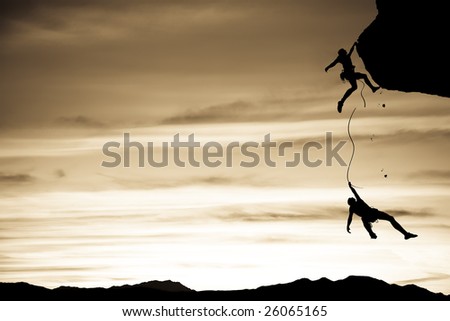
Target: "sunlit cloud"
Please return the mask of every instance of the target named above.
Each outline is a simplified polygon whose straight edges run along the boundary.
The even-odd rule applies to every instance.
[[[32,182],[35,178],[32,176],[28,174],[13,174],[1,173],[0,171],[0,183],[27,183]]]
[[[56,120],[56,123],[61,125],[64,126],[76,126],[85,127],[92,128],[90,127],[96,128],[100,128],[105,127],[105,124],[97,120],[89,118],[90,117],[80,116],[77,116],[73,117],[61,117]]]

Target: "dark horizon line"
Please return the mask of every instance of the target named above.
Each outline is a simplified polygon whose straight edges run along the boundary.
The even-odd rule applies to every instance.
[[[169,280],[161,281],[155,280],[132,285],[128,284],[106,288],[101,287],[83,288],[68,286],[62,286],[52,289],[23,282],[8,283],[0,282],[0,299],[7,301],[128,301],[142,300],[157,301],[250,301],[284,301],[288,300],[355,301],[450,301],[450,294],[437,293],[413,284],[404,285],[390,284],[382,280],[367,276],[355,276],[351,275],[343,279],[332,281],[325,277],[315,280],[304,278],[298,279],[292,282],[261,286],[253,289],[225,290],[205,290],[197,291],[189,288],[178,282]]]

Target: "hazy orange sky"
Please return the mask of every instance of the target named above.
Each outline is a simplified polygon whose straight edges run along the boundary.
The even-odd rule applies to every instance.
[[[324,1],[253,1],[62,1],[46,0],[36,3],[28,1],[3,1],[0,5],[0,66],[1,72],[0,94],[0,282],[24,281],[45,286],[104,286],[170,279],[195,289],[237,289],[290,281],[304,277],[337,279],[352,275],[366,275],[401,284],[413,283],[434,291],[450,294],[450,218],[448,213],[450,189],[449,98],[384,90],[373,94],[366,87],[363,92],[367,105],[364,109],[360,89],[351,96],[339,115],[335,105],[349,85],[339,81],[340,67],[323,72],[341,47],[349,48],[377,13],[374,0]],[[385,221],[374,225],[378,240],[371,240],[358,219],[354,219],[351,235],[345,231],[348,191],[345,167],[334,161],[331,165],[285,167],[285,158],[272,155],[278,166],[270,167],[263,163],[252,168],[238,166],[245,156],[235,150],[233,167],[176,167],[172,160],[167,168],[139,167],[134,153],[130,167],[102,168],[102,162],[111,160],[102,153],[102,146],[109,141],[123,142],[123,135],[128,132],[134,141],[155,143],[155,158],[160,158],[162,142],[171,142],[177,133],[184,142],[193,133],[202,145],[213,140],[225,146],[231,142],[262,142],[268,133],[276,143],[292,142],[299,152],[306,142],[324,143],[327,131],[332,133],[334,142],[347,141],[340,153],[347,164],[352,150],[346,133],[348,117],[356,106],[351,128],[357,148],[349,175],[363,198],[371,205],[393,214],[404,227],[420,236],[407,241]],[[352,59],[358,70],[365,72],[363,64],[355,51]],[[324,158],[324,150],[316,150],[311,159]],[[262,158],[265,152],[261,148],[253,150]]]

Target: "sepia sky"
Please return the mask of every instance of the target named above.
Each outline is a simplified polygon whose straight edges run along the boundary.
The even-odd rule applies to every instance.
[[[339,279],[351,275],[367,275],[402,285],[413,283],[431,290],[450,294],[450,218],[447,210],[450,205],[450,114],[448,98],[380,89],[376,94],[361,86],[347,101],[341,115],[336,112],[336,104],[349,85],[339,80],[340,65],[324,73],[340,47],[349,48],[377,14],[375,0],[315,1],[311,0],[189,1],[99,1],[3,1],[0,5],[0,240],[0,282],[22,281],[45,286],[106,286],[172,279],[194,289],[239,289],[292,281],[303,277]],[[124,157],[124,132],[135,142],[152,143],[155,161],[164,155],[163,142],[172,143],[176,134],[184,143],[192,133],[201,146],[190,156],[201,162],[205,144],[212,143],[226,148],[234,142],[240,146],[214,159],[222,162],[219,166],[190,166],[186,149],[180,153],[187,166],[175,166],[173,150],[169,150],[169,166],[157,168],[147,164],[148,148],[142,156],[146,166],[139,166],[138,148],[132,149],[130,166],[104,167],[102,163],[114,160],[103,153],[104,143],[117,142],[121,147],[112,150]],[[356,107],[350,128],[357,147],[349,175],[365,202],[394,216],[406,229],[420,236],[407,241],[385,221],[373,224],[379,239],[371,240],[357,217],[352,222],[352,234],[346,233],[348,187],[345,174],[352,150],[347,134],[347,121]],[[323,160],[319,166],[309,168],[304,161],[293,167],[285,166],[296,151],[305,158],[302,147],[313,141],[323,147],[310,149],[309,160]],[[267,165],[262,143],[268,134],[274,143],[291,142],[293,147],[282,155],[272,148],[270,156],[275,166]],[[326,163],[326,132],[333,136],[332,148],[345,141],[339,153],[346,164]],[[243,167],[240,162],[252,161],[240,148],[249,141],[260,145],[250,150],[261,159],[257,166]],[[352,57],[357,69],[366,72],[355,50]]]

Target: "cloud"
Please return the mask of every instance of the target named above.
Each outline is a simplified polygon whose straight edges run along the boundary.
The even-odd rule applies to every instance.
[[[84,116],[78,115],[80,116],[70,117],[61,117],[56,120],[57,123],[63,126],[85,127],[86,128],[101,128],[105,127],[105,124],[101,122],[91,118]]]
[[[411,216],[424,218],[428,218],[434,216],[435,216],[435,214],[427,210],[413,211],[398,209],[387,209],[385,212],[395,217],[407,216]]]
[[[65,171],[61,169],[57,169],[55,172],[55,176],[58,178],[62,178],[66,176],[66,175]]]
[[[75,272],[88,271],[92,270],[92,268],[86,267],[62,267],[64,266],[58,267],[48,267],[46,266],[45,268],[39,267],[29,267],[19,268],[14,266],[10,268],[6,268],[2,267],[0,271],[4,273],[22,273],[26,274],[32,272],[50,272],[48,273],[55,272],[55,273],[62,272]]]
[[[308,221],[333,220],[340,217],[346,218],[346,213],[342,208],[326,207],[322,211],[314,210],[307,210],[307,212],[266,212],[262,211],[248,212],[232,212],[225,214],[220,214],[214,216],[220,220],[227,221],[256,222],[265,222]]]
[[[437,223],[435,224],[427,224],[427,227],[430,228],[438,229],[443,230],[448,230],[449,233],[450,231],[450,224]]]
[[[67,15],[67,11],[82,10],[88,11],[101,8],[104,12],[110,10],[119,10],[124,7],[130,5],[120,1],[107,1],[99,0],[95,1],[81,0],[66,0],[62,1],[56,0],[42,0],[38,1],[30,0],[3,0],[0,4],[0,31],[11,31],[16,23],[25,23],[51,29],[57,29],[64,26],[68,22]],[[134,3],[142,3],[142,1],[134,1]],[[62,14],[65,9],[66,15]]]
[[[208,176],[210,177],[200,178],[198,181],[198,182],[207,184],[218,185],[237,184],[240,186],[242,186],[240,180],[231,178],[232,177],[216,176]]]
[[[450,179],[450,170],[424,170],[412,173],[408,176],[408,177],[412,179],[418,179],[433,180],[444,181],[448,183]]]
[[[191,0],[187,2],[183,0],[172,0],[170,1],[158,0],[147,1],[143,0],[123,1],[119,0],[66,0],[62,1],[58,0],[42,0],[38,1],[30,0],[3,0],[0,4],[0,19],[7,22],[21,20],[36,20],[54,10],[71,9],[75,9],[92,10],[96,8],[103,10],[101,11],[112,10],[122,12],[126,12],[131,8],[140,8],[144,7],[155,10],[160,9],[168,10],[181,9],[190,9],[194,13],[198,12],[199,8],[207,8],[224,10],[228,8],[238,8],[239,10],[264,12],[278,18],[284,14],[296,14],[294,13],[301,10],[313,13],[322,12],[336,15],[336,11],[343,12],[355,11],[363,14],[367,12],[367,2],[361,5],[360,1],[352,1],[338,7],[334,6],[330,6],[331,2],[303,1],[290,0],[284,1],[275,6],[275,7],[282,11],[271,11],[274,7],[274,1],[268,0],[259,0],[254,2],[233,0],[227,1],[195,0]]]
[[[450,129],[425,129],[423,130],[400,130],[392,134],[388,135],[391,139],[396,140],[401,140],[405,139],[408,141],[427,140],[440,139],[444,139],[448,140],[450,137]]]
[[[320,35],[329,34],[323,27],[323,7],[344,12],[354,10],[355,6],[328,6],[311,1],[224,1],[140,0],[132,1],[76,0],[6,1],[0,3],[0,28],[8,35],[0,56],[0,67],[5,78],[11,80],[5,84],[4,110],[0,125],[13,127],[19,124],[29,125],[47,121],[47,115],[64,115],[76,109],[80,114],[93,113],[100,119],[102,114],[110,121],[143,119],[152,121],[167,118],[171,109],[175,116],[166,122],[180,123],[188,122],[255,121],[263,119],[286,119],[294,110],[293,105],[283,111],[275,104],[231,103],[242,109],[242,116],[232,112],[228,115],[214,108],[195,113],[179,114],[173,110],[195,105],[206,106],[224,101],[223,96],[238,102],[241,92],[247,97],[256,91],[262,92],[275,88],[317,86],[323,67],[317,68],[313,62],[320,59],[314,49],[321,50],[325,42]],[[315,16],[307,14],[314,11]],[[302,77],[307,79],[303,85]]]
[[[28,174],[11,174],[1,173],[0,171],[0,183],[25,183],[32,182],[35,178],[32,176]]]
[[[450,179],[450,170],[424,170],[426,171],[421,171],[416,173],[415,176],[418,177],[437,178],[443,179],[445,180]]]
[[[201,0],[194,0],[187,2],[180,0],[173,0],[169,1],[157,0],[148,1],[142,0],[127,1],[115,0],[106,1],[102,0],[66,0],[62,1],[56,0],[44,0],[40,1],[26,0],[3,0],[0,5],[0,33],[14,33],[14,31],[23,31],[27,29],[39,29],[53,31],[63,31],[72,30],[74,26],[79,31],[100,31],[92,25],[87,28],[78,22],[95,22],[95,26],[101,26],[111,28],[115,22],[121,27],[125,26],[122,22],[131,16],[139,18],[132,21],[128,19],[128,25],[134,26],[142,24],[142,17],[145,16],[149,19],[142,25],[165,25],[171,28],[186,24],[191,25],[196,23],[209,24],[222,20],[220,14],[229,6],[220,4],[215,1]],[[241,8],[245,7],[236,2],[235,4]]]
[[[450,279],[450,275],[449,274],[441,273],[434,273],[429,276],[420,278],[410,279],[398,281],[396,283],[405,285],[410,284],[414,284],[425,283],[431,281],[445,281]]]
[[[180,175],[177,177],[168,177],[158,178],[139,175],[139,178],[130,178],[130,176],[124,177],[110,175],[101,173],[96,174],[106,178],[115,184],[123,188],[142,189],[167,189],[185,186],[192,186],[201,185],[212,186],[235,185],[240,187],[245,186],[259,186],[262,184],[251,177],[245,176],[241,177],[237,176],[222,176],[218,175],[206,176],[201,175],[197,176],[193,175]]]
[[[403,145],[407,143],[412,143],[416,144],[423,143],[429,141],[440,141],[438,140],[448,141],[450,138],[450,129],[426,129],[418,130],[420,129],[408,130],[402,129],[394,131],[380,134],[381,133],[374,134],[369,130],[364,134],[352,133],[352,137],[356,144],[363,142],[374,143],[382,143],[398,145],[398,144]],[[346,134],[342,135],[335,135],[334,138],[339,139],[347,140],[348,136]]]
[[[168,118],[163,121],[163,124],[177,124],[200,123],[234,122],[241,121],[239,122],[248,121],[257,121],[261,116],[261,111],[257,113],[258,109],[262,109],[261,106],[259,108],[252,103],[244,101],[237,101],[230,103],[220,104],[202,108],[198,110],[189,110],[186,112],[179,115]]]
[[[179,114],[162,120],[162,124],[179,124],[202,123],[222,123],[245,122],[278,121],[304,121],[310,119],[316,119],[316,117],[324,117],[323,111],[311,109],[316,105],[320,104],[323,98],[318,97],[313,93],[298,93],[293,96],[289,97],[261,99],[257,101],[239,100],[231,102],[211,105],[206,107],[201,107],[197,109],[190,109]]]
[[[220,220],[227,221],[256,222],[280,222],[293,221],[291,222],[306,221],[340,220],[344,220],[347,218],[348,212],[346,208],[342,207],[324,207],[319,209],[312,209],[306,208],[303,210],[295,212],[270,212],[261,210],[261,211],[256,210],[251,212],[231,211],[225,214],[218,214],[214,216]],[[395,217],[407,216],[422,217],[430,217],[435,215],[427,211],[411,211],[395,209],[392,209],[385,211]]]
[[[58,1],[46,0],[42,1],[24,0],[3,0],[0,5],[0,32],[4,33],[6,32],[10,32],[20,23],[37,24],[48,27],[48,28],[63,24],[64,18],[59,16],[50,14],[51,11],[66,7],[73,7],[77,5],[76,1]],[[87,1],[79,1],[78,5],[82,5],[83,3],[87,3]]]

